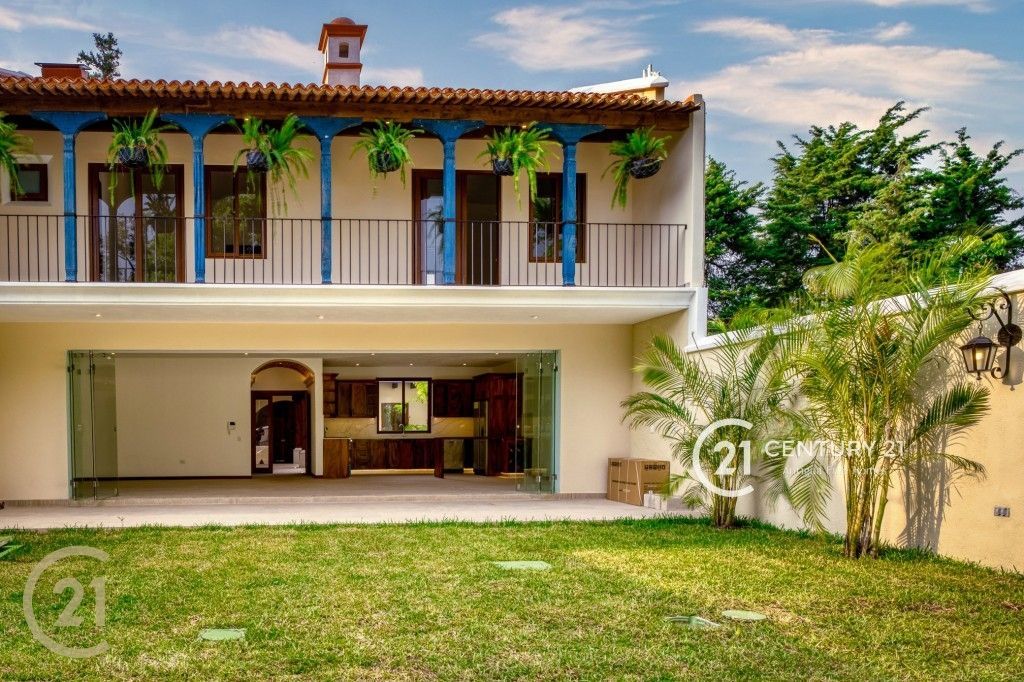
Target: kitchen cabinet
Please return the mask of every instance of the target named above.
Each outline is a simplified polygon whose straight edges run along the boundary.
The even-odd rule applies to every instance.
[[[329,418],[333,418],[338,416],[338,407],[337,402],[338,396],[336,374],[332,373],[324,373],[323,400],[323,409],[324,417]]]
[[[350,380],[337,381],[336,396],[336,417],[362,418],[376,418],[379,392],[376,380],[369,381],[363,380],[356,381]]]
[[[471,380],[435,380],[432,385],[433,411],[433,417],[473,417],[474,382]]]
[[[323,478],[348,478],[350,474],[349,454],[350,456],[350,443],[349,439],[335,438],[324,439],[324,463]]]
[[[426,469],[443,470],[443,440],[435,438],[383,438],[379,439],[356,439],[351,441],[349,464],[351,470],[386,469]]]

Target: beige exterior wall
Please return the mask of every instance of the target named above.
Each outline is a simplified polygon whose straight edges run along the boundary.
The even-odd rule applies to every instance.
[[[902,476],[898,478],[888,497],[883,532],[886,541],[897,546],[913,546],[931,549],[945,556],[1018,571],[1024,570],[1024,446],[1024,391],[1020,387],[1024,370],[1024,352],[1018,346],[1013,353],[1010,383],[984,376],[982,380],[991,390],[988,416],[949,447],[951,453],[982,463],[987,473],[984,477],[952,480],[937,472],[928,477],[924,484],[908,489]],[[784,500],[772,505],[755,484],[754,493],[740,500],[739,512],[786,528],[804,528],[799,516]],[[831,532],[842,533],[846,530],[842,472],[837,470],[833,478],[833,493],[826,509],[825,526]],[[650,434],[633,434],[633,451],[657,451],[659,438]],[[657,323],[672,319],[668,317],[637,326],[636,331],[672,326]],[[994,516],[994,506],[1011,507],[1010,518]],[[999,329],[991,320],[985,323],[984,333],[992,339]],[[1024,303],[1024,294],[1013,297],[1016,310]],[[690,352],[693,356],[708,355],[708,350]],[[667,453],[667,444],[661,446]]]
[[[295,358],[308,365],[307,356],[332,351],[502,351],[555,350],[560,352],[559,442],[560,472],[559,489],[563,492],[600,492],[605,489],[606,458],[630,453],[630,432],[620,421],[619,403],[631,388],[632,329],[627,325],[395,325],[195,324],[147,323],[125,324],[99,321],[81,324],[0,324],[0,376],[5,377],[0,397],[0,433],[4,433],[0,454],[0,500],[66,498],[68,475],[68,434],[66,353],[70,348],[116,351],[251,351],[254,361],[231,370],[231,379],[242,402],[227,405],[218,399],[219,414],[211,408],[203,418],[213,442],[234,449],[238,447],[226,434],[226,421],[238,416],[238,434],[245,442],[249,372],[270,357]],[[165,435],[172,449],[163,456],[173,465],[184,428]],[[174,371],[170,365],[156,373],[171,380]],[[132,442],[144,448],[144,433]],[[317,424],[313,434],[323,433],[323,422]],[[322,393],[318,366],[317,385]]]
[[[577,265],[577,281],[584,285],[637,285],[678,272],[675,284],[700,285],[693,270],[694,249],[701,249],[703,216],[693,211],[702,204],[703,185],[693,180],[703,176],[703,113],[697,112],[693,128],[673,134],[672,153],[662,172],[647,180],[634,182],[631,204],[625,209],[611,207],[612,177],[602,177],[610,159],[607,143],[582,142],[578,149],[578,170],[586,175],[588,232],[586,257]],[[364,153],[351,154],[358,137],[342,135],[333,140],[332,208],[335,218],[366,221],[335,223],[333,278],[343,283],[411,283],[411,225],[405,221],[413,219],[412,182],[403,186],[397,174],[371,179]],[[320,283],[319,256],[321,250],[319,145],[312,136],[301,136],[296,144],[310,151],[309,175],[298,179],[294,193],[287,191],[284,204],[268,206],[267,259],[206,259],[207,281]],[[0,221],[0,281],[7,278],[11,249],[17,249],[22,272],[48,268],[63,280],[63,222],[57,219],[14,222],[6,218]],[[562,264],[529,262],[530,231],[528,225],[504,224],[500,237],[502,283],[557,283]],[[2,216],[62,215],[63,145],[58,132],[28,131],[34,153],[49,162],[50,201],[44,202],[4,202],[0,209]],[[104,164],[111,134],[85,131],[77,136],[77,214],[87,216],[93,212],[89,196],[89,164]],[[192,150],[190,136],[176,131],[164,133],[170,164],[183,166],[183,216],[193,216]],[[231,166],[242,142],[238,134],[215,132],[205,139],[205,164]],[[501,219],[512,223],[529,220],[528,192],[524,178],[520,188],[525,198],[517,202],[511,177],[501,178]],[[438,170],[442,167],[441,142],[425,135],[409,143],[415,169]],[[456,161],[458,170],[487,170],[487,158],[477,158],[486,146],[483,139],[464,139],[457,144]],[[78,221],[79,280],[89,279],[90,239],[88,221]],[[185,281],[194,280],[194,241],[191,221],[184,229]],[[687,224],[687,232],[668,227],[622,228],[623,223]],[[553,143],[549,170],[561,172],[561,150]],[[377,258],[367,261],[366,254],[391,254],[383,272]]]

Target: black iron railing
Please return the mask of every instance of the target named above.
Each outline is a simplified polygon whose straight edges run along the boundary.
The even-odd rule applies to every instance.
[[[563,253],[566,225],[553,222],[334,219],[329,222],[326,242],[324,221],[313,219],[215,216],[203,219],[199,266],[207,283],[227,284],[456,285],[479,287],[521,287],[558,286],[566,283]],[[170,216],[74,216],[78,245],[78,280],[146,283],[197,282],[196,219]],[[685,287],[684,252],[685,224],[589,223],[576,224],[575,268],[570,272],[577,287]],[[0,281],[63,281],[65,277],[65,217],[60,215],[0,215]]]

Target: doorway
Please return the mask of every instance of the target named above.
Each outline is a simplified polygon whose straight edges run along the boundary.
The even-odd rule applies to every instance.
[[[183,282],[185,277],[183,204],[184,168],[181,164],[168,165],[160,182],[149,172],[141,169],[111,171],[105,164],[89,164],[91,273],[93,282]]]
[[[462,285],[491,286],[500,284],[501,272],[500,177],[485,171],[457,171],[456,178],[456,262],[455,282]],[[419,284],[440,284],[443,280],[443,176],[440,170],[413,170],[414,260],[415,282]]]
[[[253,426],[252,443],[252,474],[295,473],[312,474],[311,431],[310,426],[309,394],[304,391],[251,391],[251,422]]]

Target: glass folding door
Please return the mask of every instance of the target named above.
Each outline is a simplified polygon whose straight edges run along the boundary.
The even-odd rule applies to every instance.
[[[557,374],[557,352],[534,352],[524,356],[517,362],[522,378],[521,417],[520,425],[524,457],[522,489],[527,492],[557,492],[557,393],[558,389]]]
[[[114,497],[118,491],[118,473],[116,415],[115,362],[111,354],[88,351],[70,351],[69,356],[71,455],[71,480],[72,496],[76,499]]]

